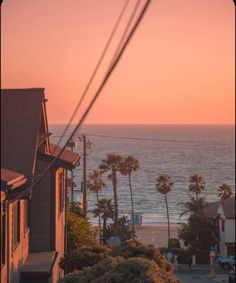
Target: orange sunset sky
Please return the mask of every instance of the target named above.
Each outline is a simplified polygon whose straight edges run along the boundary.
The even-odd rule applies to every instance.
[[[235,10],[233,0],[153,0],[141,24],[118,66],[88,118],[86,123],[149,124],[234,124],[234,79],[235,73],[234,32]],[[117,0],[4,0],[1,9],[2,68],[1,83],[2,88],[17,88],[44,87],[48,100],[47,107],[49,123],[66,123],[70,116],[92,72],[125,1]],[[98,85],[136,1],[131,0],[115,40],[89,94],[88,101]],[[80,117],[80,111],[75,121]]]

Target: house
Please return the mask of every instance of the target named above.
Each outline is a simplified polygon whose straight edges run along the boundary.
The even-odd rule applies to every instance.
[[[226,256],[235,255],[235,198],[230,198],[225,200],[221,203],[221,204],[218,210],[219,218],[220,243],[220,253],[222,256]]]
[[[63,272],[58,265],[60,258],[64,255],[66,247],[66,220],[65,216],[67,199],[67,172],[79,164],[80,157],[77,153],[67,150],[57,159],[57,155],[61,149],[50,142],[46,109],[46,101],[43,88],[34,88],[32,89],[5,89],[1,91],[1,164],[2,168],[1,181],[1,268],[1,283],[13,283],[43,282],[57,282],[59,278],[63,276]],[[45,171],[47,173],[38,184],[30,189],[33,182],[39,178]],[[55,158],[55,162],[49,170],[47,169]]]
[[[230,197],[232,198],[224,199],[220,200],[216,202],[210,203],[204,207],[204,212],[208,217],[213,219],[217,222],[219,231],[219,249],[220,255],[224,256],[229,255],[235,255],[235,197]]]

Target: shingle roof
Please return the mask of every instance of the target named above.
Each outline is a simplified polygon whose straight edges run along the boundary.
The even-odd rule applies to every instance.
[[[235,197],[231,197],[233,198],[226,199],[221,203],[224,214],[227,219],[235,219]]]
[[[32,88],[30,89],[5,89],[1,90],[1,166],[23,174],[26,176],[32,176],[36,152],[37,137],[39,128],[42,110],[42,105],[44,98],[44,88]]]
[[[73,152],[69,150],[64,150],[64,151],[60,157],[57,161],[57,164],[69,170],[73,169],[76,165],[78,165],[80,159],[80,155],[77,153]],[[43,153],[39,152],[39,157],[49,162],[50,162],[57,156],[61,149],[60,147],[54,144],[50,143],[50,154],[46,153]]]
[[[209,217],[215,218],[217,217],[219,213],[218,210],[221,205],[224,212],[226,218],[235,218],[235,197],[232,197],[228,199],[223,199],[216,202],[211,203],[207,204],[204,208],[204,213]]]

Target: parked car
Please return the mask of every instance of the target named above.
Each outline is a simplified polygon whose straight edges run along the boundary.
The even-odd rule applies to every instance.
[[[220,256],[218,259],[218,264],[224,269],[228,269],[232,268],[235,264],[235,256]]]
[[[228,283],[234,283],[235,281],[235,265],[233,265],[233,267],[230,272],[229,275],[228,279]]]

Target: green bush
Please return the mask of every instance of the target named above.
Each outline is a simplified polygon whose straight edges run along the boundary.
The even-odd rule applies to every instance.
[[[67,272],[71,272],[75,270],[81,270],[85,267],[92,266],[100,261],[109,255],[110,250],[108,247],[100,245],[95,246],[91,247],[82,247],[68,253],[62,258],[59,264],[60,268],[61,268]]]
[[[147,246],[137,241],[126,241],[121,245],[122,246],[116,247],[110,252],[111,256],[121,256],[125,258],[126,259],[136,257],[142,257],[147,259],[152,260],[161,268],[167,272],[171,273],[172,271],[173,273],[173,267],[171,263],[167,261],[165,257],[161,254],[159,250],[152,245]]]
[[[85,268],[80,272],[76,272],[69,274],[63,279],[60,281],[63,283],[125,283],[123,282],[136,283],[140,282],[147,283],[181,283],[178,279],[164,271],[153,261],[147,259],[136,257],[137,258],[126,259],[119,257],[114,258],[108,257],[97,264],[91,267]]]

